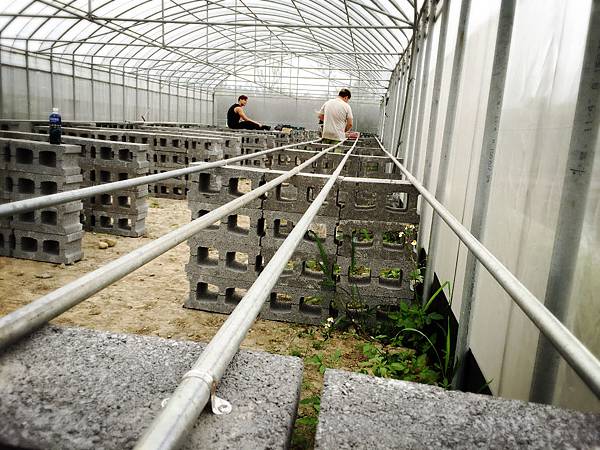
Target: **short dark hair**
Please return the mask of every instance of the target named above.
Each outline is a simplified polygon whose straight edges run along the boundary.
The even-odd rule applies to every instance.
[[[340,90],[338,95],[341,97],[346,97],[350,99],[351,97],[351,93],[349,89],[344,88]]]
[[[241,95],[238,97],[238,101],[242,100],[246,100],[249,98],[245,95]]]

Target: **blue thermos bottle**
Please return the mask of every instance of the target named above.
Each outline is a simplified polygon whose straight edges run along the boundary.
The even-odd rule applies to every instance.
[[[61,144],[61,137],[62,133],[61,124],[61,116],[58,111],[58,108],[54,107],[49,117],[49,144]]]

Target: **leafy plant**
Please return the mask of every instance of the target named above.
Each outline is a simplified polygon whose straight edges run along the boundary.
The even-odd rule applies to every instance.
[[[405,242],[404,233],[403,231],[387,231],[383,232],[382,237],[384,243],[393,244],[402,244]]]
[[[363,345],[363,354],[369,358],[367,362],[361,363],[362,368],[361,372],[370,374],[381,377],[399,379],[429,384],[437,384],[439,377],[439,373],[433,368],[430,365],[426,354],[417,355],[416,351],[402,348],[390,347],[386,349],[381,349],[370,343]]]
[[[380,276],[384,278],[391,279],[400,279],[402,271],[400,268],[385,268],[380,271]]]
[[[354,240],[358,242],[365,242],[372,241],[373,239],[373,235],[372,233],[369,229],[365,228],[359,228],[361,229],[353,230],[352,234],[353,236],[353,240]]]

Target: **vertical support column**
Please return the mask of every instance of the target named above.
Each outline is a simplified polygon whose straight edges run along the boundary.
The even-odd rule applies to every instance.
[[[477,184],[470,230],[471,234],[480,241],[482,241],[488,207],[492,176],[494,167],[497,139],[501,116],[506,75],[508,63],[515,10],[515,0],[502,0],[500,7],[498,28],[497,33],[489,94],[487,105],[483,139],[477,178]],[[470,328],[473,313],[472,308],[479,267],[473,254],[469,252],[467,256],[463,288],[456,349],[456,359],[463,362],[469,348]],[[460,364],[453,384],[455,388],[463,387],[465,379],[464,364]]]
[[[76,101],[77,96],[76,95],[76,83],[75,62],[75,57],[73,54],[72,59],[72,82],[73,104],[73,120],[77,120]]]
[[[444,63],[446,43],[446,39],[450,10],[451,0],[445,0],[443,6],[437,52],[431,107],[428,128],[423,179],[423,184],[426,189],[430,190],[430,183],[436,127],[438,114]],[[422,248],[423,244],[423,233],[418,233],[418,248]],[[428,208],[427,203],[422,203],[421,208],[421,220],[423,220],[424,213]]]
[[[4,101],[3,82],[3,78],[2,74],[3,70],[2,63],[2,52],[0,48],[0,117],[3,117],[4,107]],[[1,38],[2,30],[0,27],[0,40],[1,42]]]
[[[420,77],[421,83],[419,95],[418,109],[416,119],[415,135],[409,147],[409,154],[405,165],[411,173],[416,174],[418,167],[418,163],[420,156],[420,149],[422,137],[423,119],[425,113],[427,92],[429,81],[429,69],[431,56],[431,52],[433,44],[433,35],[436,13],[436,4],[433,0],[429,0],[428,15],[425,39],[426,39],[425,54],[424,52],[423,61],[422,73]]]
[[[159,105],[158,120],[159,122],[162,121],[162,91],[162,75],[159,75],[159,84],[158,89]]]
[[[399,128],[397,125],[399,106],[403,97],[404,91],[406,84],[407,73],[406,66],[406,62],[404,58],[401,62],[401,69],[397,88],[394,108],[393,123],[392,134],[390,144],[390,149],[393,155],[397,158],[397,150],[396,145]],[[405,52],[404,57],[406,57],[409,55]]]
[[[27,115],[27,117],[30,121],[32,119],[31,114],[31,102],[30,81],[29,58],[29,40],[26,40],[25,57],[25,68],[26,72],[25,76],[26,88]]]
[[[414,145],[414,136],[416,128],[416,116],[418,112],[418,104],[420,97],[423,64],[424,52],[422,47],[425,39],[426,29],[428,21],[428,8],[429,4],[425,3],[424,15],[423,16],[417,32],[418,34],[416,49],[418,55],[414,80],[414,86],[411,93],[410,108],[407,117],[406,129],[408,130],[406,139],[402,141],[402,132],[400,137],[402,142],[401,152],[401,156],[404,162],[405,167],[408,167],[408,158],[412,145]]]
[[[592,1],[587,39],[576,106],[575,115],[561,197],[560,206],[548,281],[544,305],[564,324],[566,320],[568,309],[568,301],[571,295],[588,195],[590,188],[592,169],[600,125],[600,2]],[[560,360],[560,356],[548,339],[540,333],[531,389],[530,400],[550,404],[554,398],[556,381]]]
[[[139,94],[139,73],[137,69],[136,68],[135,83],[135,112],[134,117],[133,119],[137,121],[138,120],[139,110],[139,102],[138,98]]]
[[[91,117],[94,122],[96,120],[95,107],[95,103],[94,82],[94,67],[93,63],[94,59],[93,54],[91,58],[92,59],[90,69],[91,92]]]
[[[464,58],[465,41],[471,4],[471,0],[463,0],[461,4],[453,61],[449,93],[444,124],[435,196],[440,203],[445,204],[447,176],[455,123],[457,105]],[[423,287],[423,298],[426,302],[429,297],[432,285],[436,259],[436,249],[439,235],[440,217],[434,212],[432,217],[427,255],[427,263]]]
[[[54,108],[55,104],[55,100],[54,79],[54,66],[53,53],[53,49],[51,49],[50,56],[50,90],[51,104],[51,108]]]
[[[108,76],[109,80],[108,84],[109,90],[109,121],[112,121],[112,80],[111,69],[112,59],[109,63],[109,71]]]
[[[189,87],[186,83],[185,100],[185,122],[188,122],[189,124],[188,116],[188,112],[189,94]]]
[[[215,93],[213,90],[212,97],[212,124],[215,125],[216,125],[215,120]]]
[[[122,116],[124,122],[126,119],[126,97],[125,76],[125,72],[123,69],[122,76]]]

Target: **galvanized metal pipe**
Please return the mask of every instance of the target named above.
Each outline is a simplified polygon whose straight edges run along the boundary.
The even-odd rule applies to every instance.
[[[236,199],[165,235],[101,267],[9,314],[0,319],[0,350],[11,343],[28,334],[72,307],[186,240],[205,228],[246,204],[262,195],[291,177],[298,173],[328,152],[340,145],[339,143],[324,150],[288,172]]]
[[[203,171],[212,168],[219,167],[239,161],[255,158],[275,151],[306,144],[318,143],[321,139],[311,141],[307,141],[273,148],[251,154],[244,155],[212,162],[203,163],[185,168],[168,171],[163,173],[155,174],[109,183],[64,192],[22,200],[6,204],[0,205],[0,217],[12,215],[69,202],[79,200],[100,194],[126,189],[167,179]]]
[[[286,264],[303,237],[337,179],[345,163],[356,145],[356,142],[345,156],[313,202],[282,244],[273,257],[205,349],[190,371],[186,375],[164,408],[136,444],[135,449],[174,449],[179,447],[209,400],[211,391],[221,378],[228,365],[237,352],[242,341],[258,315],[266,299],[275,285]]]
[[[388,156],[431,206],[435,212],[439,215],[473,254],[539,329],[554,346],[592,391],[600,398],[600,361],[558,320],[524,285],[435,198],[399,161],[384,148],[378,140],[381,149]]]

